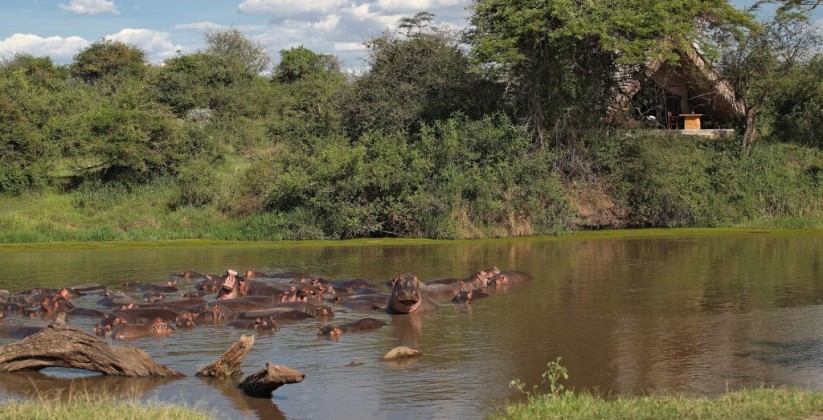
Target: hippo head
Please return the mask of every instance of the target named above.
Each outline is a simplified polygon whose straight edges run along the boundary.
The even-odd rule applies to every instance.
[[[279,329],[277,326],[273,317],[265,318],[261,318],[257,317],[255,321],[253,329],[259,331],[276,331]]]
[[[125,323],[123,319],[117,316],[113,315],[106,315],[98,324],[93,327],[93,330],[96,336],[106,337],[110,336],[112,329],[116,326]]]
[[[455,292],[455,295],[452,300],[453,303],[461,303],[466,304],[470,303],[474,301],[473,293],[472,289],[467,291],[461,291]]]
[[[179,328],[191,328],[195,326],[194,317],[193,313],[185,311],[175,318],[175,325]]]
[[[489,284],[496,287],[508,285],[511,282],[509,278],[506,274],[498,273],[492,277]]]
[[[342,335],[344,331],[340,327],[336,326],[329,325],[324,327],[318,327],[318,335],[328,336],[329,337],[335,339]]]
[[[409,273],[405,273],[396,277],[392,281],[392,285],[391,294],[389,300],[389,309],[395,313],[411,313],[418,309],[422,304],[422,296],[420,290],[420,282],[417,276]]]
[[[174,332],[174,329],[166,322],[159,318],[157,318],[150,326],[151,331],[156,335],[161,336],[169,334]]]
[[[225,278],[221,286],[218,291],[217,299],[233,299],[239,297],[239,280],[237,277],[237,272],[233,270],[228,270]]]

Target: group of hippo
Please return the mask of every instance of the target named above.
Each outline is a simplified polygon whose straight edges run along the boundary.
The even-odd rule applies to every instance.
[[[147,284],[131,281],[124,282],[119,292],[104,285],[90,284],[67,288],[49,289],[37,288],[13,294],[0,290],[0,337],[22,338],[43,329],[18,323],[3,322],[4,316],[51,318],[64,311],[68,317],[89,317],[99,320],[92,329],[96,335],[117,340],[128,340],[154,336],[161,337],[173,333],[176,328],[192,328],[199,325],[220,325],[263,332],[277,332],[279,321],[312,318],[332,319],[336,308],[343,308],[355,312],[382,312],[401,315],[437,310],[444,303],[469,304],[501,288],[525,283],[533,279],[528,273],[514,270],[501,270],[494,267],[475,272],[465,278],[449,278],[422,282],[412,273],[400,274],[384,284],[376,285],[361,279],[344,279],[330,280],[293,272],[268,274],[251,269],[242,275],[230,268],[224,275],[205,275],[190,271],[173,274],[168,281]],[[344,333],[368,331],[385,326],[386,322],[370,317],[346,323],[318,328],[318,335],[336,339]],[[76,301],[94,302],[102,309],[83,308]],[[182,293],[178,285],[185,283],[193,284],[193,289]]]

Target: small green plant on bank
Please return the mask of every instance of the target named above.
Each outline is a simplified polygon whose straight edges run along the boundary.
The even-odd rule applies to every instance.
[[[560,380],[569,380],[568,369],[560,364],[561,357],[557,357],[557,360],[547,363],[547,369],[541,375],[543,379],[542,384],[547,385],[549,392],[547,395],[551,397],[560,397],[571,393],[571,391],[567,391],[564,385],[560,383]],[[533,385],[531,392],[525,389],[526,385],[519,379],[515,379],[509,382],[509,387],[516,389],[525,395],[530,398],[537,395],[538,385]]]

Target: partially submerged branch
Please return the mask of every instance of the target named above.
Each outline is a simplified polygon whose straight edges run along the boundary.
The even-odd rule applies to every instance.
[[[224,378],[242,375],[241,364],[250,351],[254,342],[254,335],[244,335],[236,342],[219,358],[214,362],[198,370],[196,376],[206,376],[211,377]]]

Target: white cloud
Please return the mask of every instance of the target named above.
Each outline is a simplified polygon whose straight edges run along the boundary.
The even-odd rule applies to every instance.
[[[174,29],[179,30],[211,31],[220,31],[229,29],[231,27],[224,25],[208,21],[203,22],[197,22],[182,24],[178,24],[174,26]]]
[[[71,60],[74,55],[89,45],[89,41],[77,36],[64,37],[56,36],[46,37],[30,34],[16,33],[0,41],[0,54],[5,55],[11,55],[17,53],[23,53],[30,54],[37,57],[48,56],[52,57],[57,62],[66,62]]]
[[[89,14],[91,15],[103,13],[108,13],[117,14],[119,13],[115,5],[113,0],[71,0],[71,2],[67,5],[60,3],[58,7],[69,12],[79,14]]]
[[[138,29],[126,28],[115,34],[105,36],[104,38],[122,42],[127,44],[136,46],[145,52],[151,61],[156,62],[175,55],[177,51],[183,50],[183,47],[172,42],[168,33],[155,31],[147,29]]]
[[[312,27],[319,30],[332,30],[337,27],[337,25],[341,18],[340,16],[332,14],[327,16],[323,20],[313,23]]]
[[[254,14],[265,14],[274,17],[287,17],[307,13],[326,13],[334,10],[348,2],[344,0],[245,0],[238,6],[238,10],[243,13]]]
[[[360,42],[335,42],[333,45],[335,51],[347,51],[345,52],[354,51],[363,51],[367,49],[364,43]]]

